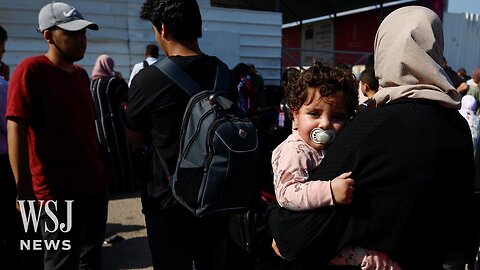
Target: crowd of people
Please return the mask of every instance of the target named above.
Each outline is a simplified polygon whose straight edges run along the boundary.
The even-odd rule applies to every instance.
[[[238,109],[258,127],[259,157],[255,165],[257,186],[252,204],[252,212],[196,217],[176,200],[169,179],[177,164],[182,122],[190,98],[173,80],[154,65],[159,59],[159,49],[203,89],[213,89],[216,82],[218,59],[202,52],[198,40],[202,35],[202,20],[197,0],[146,0],[141,7],[140,18],[150,22],[157,44],[146,45],[145,60],[135,65],[127,81],[115,69],[115,60],[107,54],[99,54],[91,73],[75,63],[84,57],[87,44],[87,30],[99,31],[99,25],[85,19],[75,7],[63,2],[51,2],[38,12],[38,30],[48,47],[46,54],[28,57],[20,62],[11,76],[7,65],[1,62],[8,34],[0,25],[0,180],[1,208],[8,222],[1,222],[0,259],[8,269],[102,269],[101,249],[105,236],[109,192],[115,184],[138,183],[152,261],[154,269],[197,270],[275,269],[286,270],[337,269],[441,270],[474,269],[480,238],[476,172],[480,170],[479,144],[480,114],[480,68],[475,69],[469,78],[464,68],[454,72],[443,55],[443,33],[440,18],[430,9],[417,6],[399,8],[387,16],[380,25],[375,38],[373,62],[356,79],[350,68],[317,60],[307,69],[287,68],[282,75],[282,86],[267,86],[254,64],[240,63],[231,70],[229,97]],[[69,248],[47,249],[35,252],[19,251],[19,241],[25,238],[67,242]],[[37,226],[24,216],[38,211]],[[238,239],[233,231],[246,232],[247,239]],[[23,202],[30,200],[34,203],[26,211]],[[359,94],[368,99],[359,105]]]

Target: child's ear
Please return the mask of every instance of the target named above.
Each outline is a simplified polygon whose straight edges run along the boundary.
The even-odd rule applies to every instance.
[[[298,118],[299,112],[297,111],[292,111],[292,117],[293,115],[292,124],[292,129],[297,130],[298,128],[297,120]]]
[[[292,120],[292,129],[294,130],[298,130],[298,126],[295,120]]]

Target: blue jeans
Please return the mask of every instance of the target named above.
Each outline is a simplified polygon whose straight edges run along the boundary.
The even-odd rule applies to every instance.
[[[225,265],[225,254],[227,231],[227,216],[207,218],[196,218],[181,205],[177,204],[166,209],[151,211],[144,211],[148,238],[154,269],[159,270],[192,270],[192,264],[195,263],[195,270],[223,270]]]
[[[46,270],[55,269],[66,269],[70,270],[77,269],[102,269],[101,253],[101,249],[104,239],[106,226],[108,207],[108,199],[107,192],[102,192],[87,198],[79,199],[74,200],[72,208],[72,226],[70,231],[65,233],[59,230],[52,232],[46,232],[46,225],[51,231],[55,224],[49,217],[43,207],[40,218],[40,227],[43,239],[49,241],[59,241],[59,247],[54,250],[47,250],[44,244],[44,265]],[[57,200],[57,211],[53,207],[49,207],[56,216],[60,224],[67,222],[67,217],[66,204],[64,200]],[[71,248],[69,249],[65,248],[64,241],[69,241]]]

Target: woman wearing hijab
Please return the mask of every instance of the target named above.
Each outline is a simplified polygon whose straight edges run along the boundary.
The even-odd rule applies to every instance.
[[[111,186],[111,191],[125,191],[129,186],[131,189],[134,182],[131,162],[129,145],[126,139],[124,126],[125,120],[124,108],[126,105],[128,86],[125,81],[118,73],[114,71],[114,62],[112,58],[106,54],[102,54],[97,59],[92,71],[91,92],[94,100],[97,118],[96,123],[98,138],[103,150],[113,182]]]
[[[470,215],[470,202],[473,194],[474,168],[472,141],[467,123],[458,112],[461,98],[442,69],[443,43],[442,25],[438,16],[432,11],[424,7],[411,6],[398,9],[387,16],[378,29],[375,40],[375,70],[380,86],[374,98],[377,108],[360,114],[347,125],[329,148],[329,152],[316,171],[310,174],[310,179],[329,179],[341,172],[351,171],[356,184],[352,205],[337,206],[306,212],[291,212],[274,204],[267,214],[268,223],[280,253],[288,260],[303,265],[303,269],[319,269],[319,265],[327,262],[346,246],[356,246],[384,252],[404,270],[428,269],[439,270],[445,260],[465,260],[475,252]]]

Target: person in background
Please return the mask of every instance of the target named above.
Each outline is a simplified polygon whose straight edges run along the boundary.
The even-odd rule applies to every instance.
[[[255,89],[252,81],[249,75],[248,76],[250,68],[247,64],[243,63],[239,63],[232,69],[233,79],[233,84],[232,93],[230,93],[230,97],[242,110],[244,112],[251,118],[255,113],[255,106],[254,108],[255,100]]]
[[[108,179],[100,156],[95,127],[95,109],[89,89],[89,78],[85,69],[75,63],[84,57],[87,44],[86,29],[97,30],[98,25],[85,19],[75,7],[62,2],[53,2],[43,6],[38,15],[38,29],[48,46],[48,51],[43,55],[28,57],[18,64],[9,83],[6,114],[8,130],[8,145],[10,161],[15,178],[18,194],[17,200],[31,200],[56,201],[58,205],[48,204],[41,208],[39,229],[45,241],[60,242],[59,249],[44,249],[44,269],[102,269],[101,252],[106,227],[107,213],[107,185]],[[51,230],[57,226],[55,222],[71,224],[70,230]],[[53,220],[48,217],[52,212],[59,220]],[[71,202],[71,218],[69,214],[67,200]],[[63,246],[66,242],[70,246]]]
[[[357,109],[359,112],[363,112],[370,108],[374,107],[375,105],[372,98],[378,90],[379,84],[377,78],[375,77],[375,73],[374,69],[369,68],[371,69],[365,69],[361,74],[359,80],[359,88],[364,96],[368,98],[367,100],[362,103],[358,105]]]
[[[473,77],[472,79],[474,72],[475,74],[475,70],[480,69],[480,68],[476,67],[472,72],[472,78],[471,76],[469,80],[468,79],[466,83],[468,84],[466,85],[473,86],[471,85],[475,86],[478,86],[478,84],[473,81]]]
[[[254,107],[255,107],[257,111],[259,107],[261,107],[265,106],[265,89],[264,80],[262,76],[257,70],[254,64],[249,64],[248,76],[249,76],[253,86],[255,95],[254,102]]]
[[[109,175],[111,176],[112,181],[109,186],[111,192],[124,192],[132,190],[135,182],[132,164],[131,151],[125,133],[125,109],[127,105],[128,93],[128,86],[124,79],[114,69],[115,62],[108,54],[101,54],[97,59],[92,71],[92,79],[90,87],[95,106],[96,115],[96,119],[95,123],[98,137]]]
[[[479,158],[477,154],[478,152],[480,133],[480,117],[476,114],[478,105],[478,102],[475,97],[468,94],[462,97],[461,106],[459,113],[464,117],[468,124],[470,128],[474,154],[476,171],[475,192],[476,196],[474,198],[475,205],[478,207],[480,205],[478,200],[480,195],[479,190],[479,183],[480,176],[478,175],[480,166]],[[478,269],[478,260],[477,261],[474,254],[469,261],[465,262],[452,262],[448,263],[443,266],[445,270],[465,270],[468,264],[468,270],[473,270]],[[478,208],[474,211],[477,213],[473,216],[476,220],[478,226],[479,217]],[[478,240],[476,240],[477,244],[478,246]],[[477,237],[479,235],[477,231]],[[478,231],[480,228],[477,227]]]
[[[444,70],[453,84],[453,85],[460,94],[465,95],[468,90],[468,86],[467,85],[464,81],[448,64],[447,60],[443,55],[442,62],[443,70]]]
[[[480,120],[479,116],[476,115],[476,111],[478,106],[478,101],[472,96],[468,94],[462,97],[461,108],[459,111],[460,113],[466,120],[469,125],[472,137],[474,152],[477,148],[477,145],[479,140]]]
[[[4,262],[7,269],[15,269],[15,265],[17,264],[18,248],[18,242],[14,242],[16,238],[12,237],[16,234],[16,228],[13,226],[21,226],[18,222],[18,217],[16,209],[16,195],[15,180],[11,169],[8,155],[7,140],[7,122],[5,117],[6,109],[7,93],[8,83],[3,72],[2,67],[4,63],[0,61],[0,212],[3,213],[5,222],[0,222],[0,261]],[[0,59],[3,54],[6,41],[7,41],[7,31],[0,25]]]
[[[92,70],[92,80],[96,80],[101,78],[104,77],[108,77],[108,78],[116,76],[116,72],[114,70],[114,61],[110,56],[106,54],[101,54],[103,55],[98,56],[96,60],[95,64]]]
[[[291,115],[286,101],[285,94],[286,88],[288,85],[293,83],[300,78],[301,73],[300,69],[294,68],[286,68],[282,73],[282,98],[279,105],[279,109],[278,124],[279,128],[283,129],[285,138],[291,133],[292,127],[292,120],[290,116]]]
[[[472,77],[471,78],[467,84],[468,86],[468,90],[466,93],[466,95],[470,95],[474,97],[478,103],[479,101],[480,103],[480,89],[479,85],[480,81],[480,68],[475,68],[472,73]],[[478,114],[479,113],[478,108],[477,109],[476,113]]]
[[[0,77],[1,77],[6,81],[8,81],[9,80],[10,70],[9,66],[5,64],[2,60],[3,56],[5,52],[5,45],[8,37],[7,34],[6,30],[1,26],[0,27]]]
[[[107,91],[114,93],[118,105],[123,104],[124,107],[128,98],[127,96],[128,88],[122,74],[114,70],[114,61],[108,54],[103,54],[98,57],[94,66],[92,70],[92,83],[102,78],[112,79],[114,83],[109,84],[109,87],[113,90]]]
[[[464,81],[462,82],[466,82],[472,78],[468,75],[466,70],[464,69],[466,68],[459,68],[457,71],[457,75]]]
[[[128,85],[130,88],[133,79],[138,72],[146,67],[151,65],[157,61],[158,61],[159,53],[159,47],[155,44],[148,44],[145,49],[145,60],[139,63],[135,64],[130,75]]]
[[[480,163],[478,162],[478,158],[477,154],[479,145],[478,143],[480,134],[479,135],[480,125],[480,117],[476,113],[478,105],[478,102],[476,98],[468,94],[462,97],[461,103],[461,107],[459,113],[464,117],[467,122],[470,129],[473,146],[473,150],[475,161],[476,172],[478,173]],[[454,260],[448,261],[443,265],[443,270],[465,270],[467,265],[469,270],[475,270],[475,259],[476,255],[472,255],[470,258],[465,261],[458,261]],[[475,191],[474,202],[476,206],[474,217],[478,222],[479,214],[478,215],[479,198],[478,175],[476,175],[475,186]],[[478,232],[471,237],[477,242],[477,248],[474,250],[478,250],[478,237],[479,235]]]

